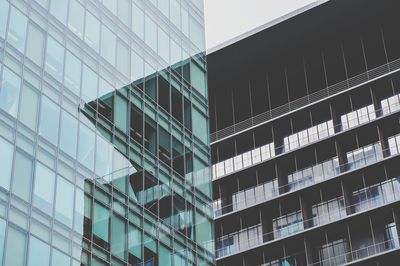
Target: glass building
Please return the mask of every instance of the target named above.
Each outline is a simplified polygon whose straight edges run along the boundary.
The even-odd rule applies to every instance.
[[[214,265],[214,252],[211,185],[207,95],[203,3],[197,0],[0,0],[0,264],[9,266],[76,265]]]
[[[308,5],[217,48],[207,55],[210,102],[210,119],[216,254],[217,266],[317,266],[360,265],[364,266],[399,265],[400,251],[400,72],[400,2],[396,0],[320,0]]]

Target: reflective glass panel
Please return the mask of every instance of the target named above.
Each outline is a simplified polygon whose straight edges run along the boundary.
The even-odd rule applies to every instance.
[[[205,116],[194,108],[192,110],[192,126],[194,135],[199,138],[199,139],[205,143],[208,143],[208,137],[207,120]]]
[[[70,0],[70,6],[68,22],[68,28],[78,36],[83,39],[83,36],[85,12],[84,8],[81,6],[77,0]]]
[[[95,202],[94,211],[93,232],[96,236],[105,241],[108,242],[109,238],[108,234],[109,230],[109,210],[101,205]]]
[[[50,246],[44,242],[40,240],[35,237],[31,236],[29,242],[29,249],[28,266],[49,265],[50,257]]]
[[[65,68],[64,81],[65,86],[72,90],[76,95],[79,95],[79,91],[81,79],[81,72],[82,64],[80,60],[74,55],[71,53],[67,51],[66,56]]]
[[[60,148],[69,155],[74,158],[76,158],[76,153],[78,130],[78,123],[77,119],[65,111],[62,111],[61,120],[60,144]]]
[[[24,266],[25,264],[25,259],[27,247],[26,246],[26,235],[22,232],[10,226],[8,228],[7,241],[6,248],[5,261],[4,265],[20,266]]]
[[[98,80],[98,76],[92,69],[85,65],[83,66],[82,83],[82,97],[85,102],[89,102],[95,100],[97,96]]]
[[[35,90],[24,84],[22,90],[21,102],[20,107],[19,120],[33,130],[35,130],[37,126],[37,118],[39,106],[39,96],[37,92]]]
[[[60,107],[49,99],[43,95],[41,103],[39,134],[44,138],[53,144],[57,146],[58,138],[58,134],[60,111]]]
[[[113,65],[115,64],[116,43],[116,35],[109,30],[108,28],[103,25],[101,29],[101,54],[107,61]]]
[[[0,167],[1,171],[0,186],[8,190],[10,186],[10,182],[12,169],[13,157],[13,152],[14,150],[13,145],[6,141],[2,138],[0,138]]]
[[[94,170],[94,159],[95,137],[95,133],[86,126],[82,124],[80,124],[79,136],[78,157],[79,162],[81,163],[91,170]]]
[[[45,70],[49,73],[56,79],[61,82],[62,78],[63,71],[64,55],[64,48],[54,39],[48,35],[47,42],[46,53]]]
[[[52,260],[51,265],[54,266],[70,266],[70,257],[61,252],[56,249],[53,248],[52,253]]]
[[[25,48],[26,33],[27,27],[27,19],[25,15],[21,13],[18,9],[17,9],[13,7],[12,6],[10,14],[10,18],[8,32],[8,36],[7,40],[10,44],[21,52],[23,53]]]
[[[19,197],[26,201],[30,201],[31,196],[31,192],[33,172],[33,164],[32,160],[22,153],[17,150],[15,161],[15,166],[12,184],[12,192]]]
[[[90,46],[96,51],[98,52],[99,50],[100,44],[99,39],[100,41],[100,23],[98,19],[89,12],[86,12],[85,33],[85,42]]]
[[[55,218],[67,226],[72,227],[73,219],[74,197],[74,185],[69,182],[60,176],[58,176],[57,179],[56,200],[55,211]]]
[[[17,115],[19,100],[21,82],[21,78],[13,72],[7,68],[3,68],[2,84],[0,90],[0,108],[7,112],[14,117],[17,117]]]
[[[0,261],[3,261],[3,256],[4,246],[5,236],[6,224],[5,220],[4,220],[0,218]]]
[[[125,244],[126,228],[124,221],[116,216],[112,216],[112,222],[111,220],[112,225],[111,232],[111,253],[122,259],[126,259],[126,248]]]
[[[156,24],[150,17],[146,16],[145,19],[145,41],[147,45],[155,51],[157,51],[157,26]]]
[[[61,0],[63,1],[57,0],[51,0],[50,7],[50,13],[57,19],[64,24],[66,24],[67,15],[68,5],[68,0]]]
[[[0,0],[0,37],[4,39],[6,31],[7,23],[9,8],[9,3],[5,0]]]
[[[38,162],[36,165],[35,177],[34,190],[34,195],[33,202],[34,206],[35,206],[41,210],[46,213],[51,214],[53,209],[54,195],[55,177],[55,173],[40,163]]]
[[[144,40],[144,13],[142,9],[141,9],[133,3],[132,4],[132,26],[133,32],[137,35],[143,40]]]
[[[35,26],[32,24],[30,24],[28,30],[28,37],[27,42],[26,53],[27,57],[37,64],[37,65],[42,66],[43,62],[44,54],[45,41],[45,37],[44,33]]]

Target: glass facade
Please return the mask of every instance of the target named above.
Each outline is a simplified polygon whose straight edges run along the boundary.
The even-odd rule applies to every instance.
[[[10,0],[0,0],[0,265],[211,265],[215,264],[213,233],[209,136],[203,5],[201,0]]]

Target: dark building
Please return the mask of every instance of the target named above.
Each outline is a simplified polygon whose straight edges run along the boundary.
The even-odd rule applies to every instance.
[[[250,265],[397,265],[400,257],[399,233],[400,227],[400,159],[398,155],[400,151],[400,2],[392,0],[336,0],[317,2],[278,20],[209,53],[208,62],[211,132],[214,212],[215,220],[217,266]]]

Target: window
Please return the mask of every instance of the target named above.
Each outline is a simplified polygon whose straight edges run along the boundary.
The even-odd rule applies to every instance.
[[[43,62],[44,54],[45,41],[45,37],[44,33],[35,26],[32,24],[30,24],[28,30],[28,37],[27,42],[26,53],[27,57],[33,61],[35,63],[40,66],[42,66]]]
[[[118,17],[126,26],[130,27],[131,21],[130,13],[131,11],[130,2],[132,1],[126,0],[118,0]]]
[[[35,178],[34,191],[33,205],[40,209],[42,211],[46,213],[51,215],[53,209],[54,195],[55,177],[55,173],[51,170],[40,163],[38,161],[36,164]]]
[[[120,258],[126,260],[126,248],[125,243],[126,243],[125,239],[126,235],[126,225],[124,221],[118,217],[114,215],[112,217],[111,226],[112,224],[111,231],[111,253]]]
[[[19,120],[33,130],[35,130],[37,125],[37,116],[39,108],[39,96],[35,90],[24,84],[22,88],[22,94],[19,115]]]
[[[53,102],[49,99],[43,95],[42,99],[41,104],[39,134],[45,139],[51,142],[52,144],[57,145],[58,141],[59,115],[60,117],[60,107]]]
[[[158,103],[162,108],[168,112],[170,111],[170,87],[168,82],[161,76],[159,76],[158,81]]]
[[[68,0],[58,1],[60,0],[51,0],[50,7],[50,13],[57,19],[64,24],[66,24],[67,15],[68,5]]]
[[[85,36],[85,42],[90,46],[96,51],[99,52],[100,46],[100,41],[99,43],[100,35],[100,23],[98,19],[89,12],[86,12]]]
[[[103,5],[114,14],[118,13],[117,12],[117,2],[119,1],[113,0],[103,0]]]
[[[191,102],[186,99],[184,99],[184,125],[187,129],[192,130],[192,125],[191,118],[192,120],[191,106]]]
[[[54,266],[70,266],[70,257],[61,252],[56,249],[53,248],[52,253],[52,261],[51,265]]]
[[[73,220],[74,202],[74,186],[69,182],[60,176],[58,176],[57,181],[56,197],[55,210],[55,218],[61,222],[69,227],[72,227]]]
[[[95,203],[94,208],[93,232],[94,235],[100,239],[106,242],[110,241],[109,240],[109,235],[108,237],[109,229],[109,210],[98,203]]]
[[[169,43],[169,36],[161,29],[159,29],[158,32],[158,44],[159,42],[158,49],[158,54],[165,62],[169,63],[169,50],[170,52]]]
[[[149,119],[146,119],[145,128],[145,142],[144,144],[146,149],[153,153],[154,154],[156,154],[157,145],[156,130],[156,123]]]
[[[115,99],[114,113],[115,125],[120,129],[125,132],[128,132],[129,125],[128,124],[128,114],[129,116],[128,107],[128,101],[121,96],[117,93]]]
[[[25,259],[27,247],[26,246],[26,235],[22,232],[18,230],[13,227],[9,226],[8,228],[7,241],[4,265],[21,266],[25,265]]]
[[[132,51],[131,54],[131,80],[132,82],[139,81],[144,77],[144,61],[142,57],[141,57],[136,53]]]
[[[194,135],[200,139],[203,143],[208,143],[208,135],[207,120],[205,116],[194,108],[192,109],[193,131]]]
[[[29,249],[28,266],[47,265],[49,265],[50,250],[50,246],[42,241],[38,239],[35,237],[31,236],[29,242]]]
[[[190,38],[194,43],[200,51],[206,50],[205,49],[204,29],[203,26],[198,23],[193,17],[190,17],[189,25],[190,29]]]
[[[97,137],[96,148],[96,174],[100,177],[107,178],[111,178],[110,175],[112,172],[112,159],[113,145],[108,142],[104,137],[100,136]]]
[[[212,222],[199,212],[196,212],[196,225],[197,223],[196,230],[196,242],[201,246],[202,246],[211,251],[214,248],[210,245],[210,241],[214,238],[212,238]]]
[[[209,170],[209,167],[195,156],[194,156],[193,160],[194,178],[193,176],[194,181],[193,182],[196,187],[202,192],[206,195],[210,195],[211,193],[211,174]]]
[[[135,226],[129,225],[128,240],[128,245],[129,257],[130,255],[129,261],[131,264],[136,265],[137,263],[142,261],[142,247],[141,243],[143,242],[143,239],[141,231],[137,228]]]
[[[171,14],[170,18],[173,24],[179,29],[181,29],[181,7],[178,1],[176,0],[170,0],[170,4],[171,8],[170,9]]]
[[[159,254],[159,261],[162,262],[163,266],[172,266],[172,252],[167,248],[162,245],[160,245]]]
[[[130,119],[131,119],[130,125],[131,129],[130,136],[136,141],[141,144],[142,144],[143,138],[143,112],[137,108],[132,105],[131,106],[131,115]]]
[[[81,80],[81,74],[82,64],[80,60],[74,55],[68,51],[67,51],[66,55],[64,82],[65,86],[67,87],[77,95],[79,95],[80,84]]]
[[[127,45],[122,42],[122,41],[118,39],[117,48],[117,69],[127,77],[131,76],[130,75],[130,51]]]
[[[6,224],[5,220],[4,220],[0,218],[0,251],[1,249],[0,256],[0,261],[3,261],[3,254],[5,243],[4,245],[5,237]]]
[[[172,147],[173,167],[174,170],[182,176],[184,176],[184,164],[185,166],[184,157],[184,148],[182,143],[177,140],[178,139],[173,138]]]
[[[14,152],[13,145],[1,138],[0,139],[0,164],[1,174],[2,178],[0,178],[0,186],[8,190],[10,186],[10,182],[12,170],[13,156],[13,150]]]
[[[7,39],[9,43],[21,52],[23,53],[25,48],[26,33],[27,27],[27,19],[25,15],[20,12],[20,11],[13,7],[11,9],[8,33],[8,37]]]
[[[191,76],[191,81],[193,86],[202,96],[207,97],[206,77],[205,73],[195,64],[193,63],[190,64]]]
[[[77,0],[70,0],[70,3],[68,28],[73,32],[80,38],[83,38],[84,22],[85,9],[77,2]]]
[[[94,170],[94,159],[95,137],[95,133],[86,126],[82,124],[80,124],[79,136],[78,157],[78,161],[84,165],[90,170]]]
[[[15,74],[7,68],[3,69],[2,85],[0,88],[0,107],[5,111],[14,117],[17,117],[17,115],[19,100],[21,82],[21,78]]]
[[[146,16],[145,19],[145,41],[148,46],[155,51],[157,51],[157,26],[156,24],[150,17]]]
[[[62,80],[63,67],[64,59],[64,48],[56,41],[49,35],[48,34],[47,42],[46,59],[45,66],[45,70],[50,74],[56,79],[61,82]]]
[[[12,184],[12,192],[19,197],[28,202],[30,201],[31,197],[31,191],[33,175],[33,163],[31,159],[26,156],[21,152],[17,151],[15,161],[15,166]]]
[[[0,37],[4,39],[5,39],[5,35],[6,31],[8,17],[9,3],[5,0],[0,0]]]
[[[172,116],[181,123],[183,122],[183,101],[182,97],[183,97],[181,93],[176,90],[178,89],[173,89],[171,90],[172,106]]]
[[[137,35],[143,40],[144,40],[144,12],[138,7],[133,3],[132,6],[132,26],[133,32]]]
[[[113,65],[115,64],[116,43],[116,35],[109,30],[106,26],[102,25],[101,32],[101,54],[107,61]]]
[[[85,203],[84,193],[82,189],[76,188],[75,201],[74,220],[74,230],[80,234],[83,234],[84,220],[84,208],[90,208],[90,205],[86,204]]]
[[[96,99],[97,98],[98,80],[98,75],[90,68],[84,64],[83,68],[82,81],[82,97],[85,102],[90,102]]]
[[[159,159],[169,165],[170,163],[171,157],[171,153],[170,142],[171,144],[170,138],[170,134],[165,130],[160,127],[159,134]]]
[[[76,158],[77,143],[78,127],[78,122],[75,117],[74,117],[65,111],[62,111],[61,120],[60,144],[60,148],[70,156],[74,158]]]

